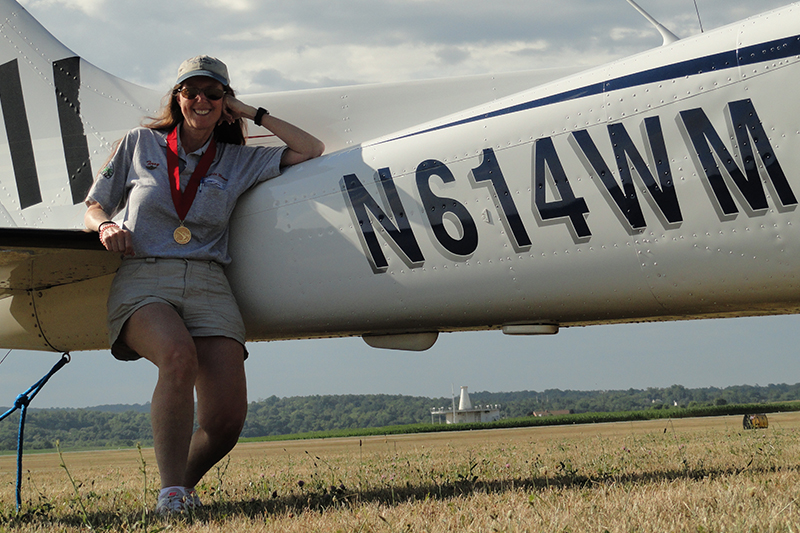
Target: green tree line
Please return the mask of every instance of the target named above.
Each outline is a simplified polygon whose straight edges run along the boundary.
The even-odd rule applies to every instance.
[[[469,393],[473,406],[499,404],[502,418],[519,418],[543,411],[570,410],[576,413],[595,413],[719,405],[792,401],[800,399],[800,383],[793,385],[741,386],[688,389],[680,385],[658,388],[598,391],[579,391],[552,389],[543,391],[483,392]],[[395,395],[317,395],[311,396],[279,398],[274,396],[250,403],[242,437],[259,437],[344,429],[357,429],[431,422],[430,408],[450,407],[453,399]],[[25,429],[25,449],[52,449],[58,439],[64,448],[128,447],[139,443],[146,446],[152,445],[152,434],[147,405],[115,405],[81,409],[29,409]],[[16,450],[19,414],[15,413],[0,423],[0,450]]]

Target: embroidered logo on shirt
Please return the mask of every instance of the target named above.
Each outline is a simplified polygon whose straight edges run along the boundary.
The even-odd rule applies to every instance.
[[[151,171],[156,169],[160,166],[159,163],[148,160],[149,161],[146,161],[145,166],[148,170],[152,170]]]
[[[212,186],[225,191],[228,181],[228,179],[221,175],[217,173],[212,173],[203,178],[201,184],[208,187]]]
[[[100,175],[105,178],[110,179],[112,177],[114,173],[113,164],[109,163],[105,168],[100,171]]]

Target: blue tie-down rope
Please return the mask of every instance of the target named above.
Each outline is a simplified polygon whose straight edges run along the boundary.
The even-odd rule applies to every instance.
[[[16,492],[16,507],[18,513],[21,507],[22,458],[23,454],[24,427],[27,408],[29,404],[51,377],[59,370],[70,361],[70,357],[69,353],[63,353],[61,358],[46,375],[33,385],[24,393],[17,396],[13,407],[0,416],[0,421],[2,421],[17,409],[20,409],[20,416],[17,446],[17,469]]]

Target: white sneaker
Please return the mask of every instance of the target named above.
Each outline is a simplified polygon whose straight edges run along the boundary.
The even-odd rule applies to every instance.
[[[162,515],[176,514],[184,512],[186,498],[184,492],[177,488],[159,495],[156,507],[156,513]]]
[[[191,488],[185,488],[185,495],[184,508],[191,510],[196,510],[204,507],[194,487]]]

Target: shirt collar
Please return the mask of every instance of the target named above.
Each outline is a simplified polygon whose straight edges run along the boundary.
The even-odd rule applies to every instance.
[[[182,122],[177,125],[178,130],[177,131],[178,155],[185,159],[186,155],[181,143],[181,129],[183,124]],[[209,146],[212,138],[213,138],[213,133],[207,140],[203,146],[189,155],[201,156],[205,153]]]

